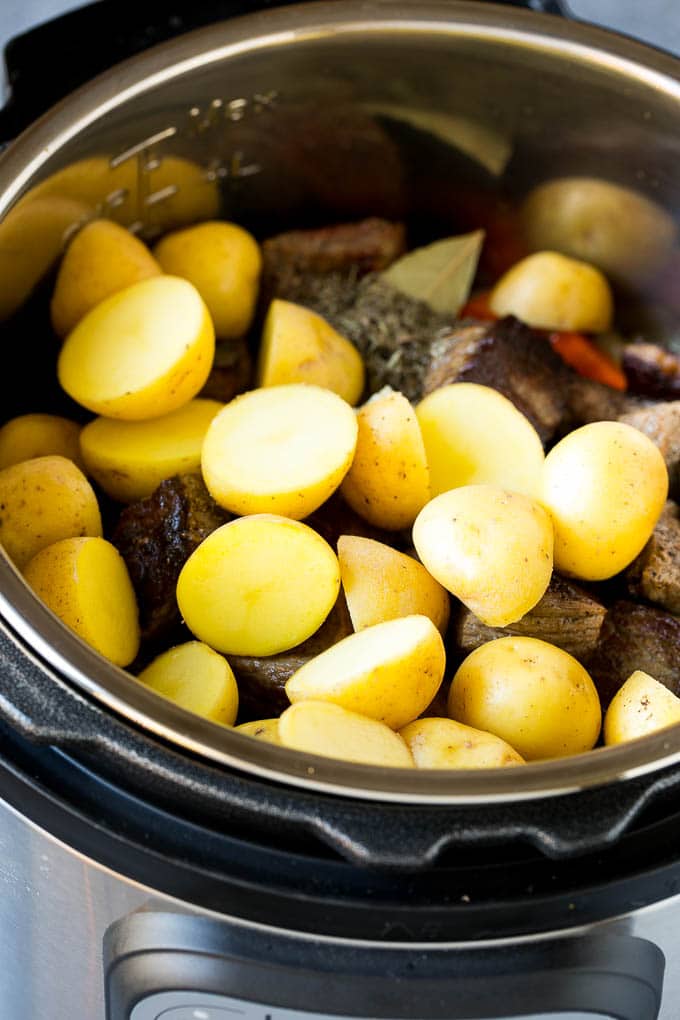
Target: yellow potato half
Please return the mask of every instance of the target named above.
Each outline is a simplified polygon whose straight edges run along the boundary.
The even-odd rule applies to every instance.
[[[680,722],[680,699],[665,686],[643,671],[638,670],[633,673],[621,687],[612,700],[606,712],[604,723],[604,741],[607,746],[639,738]]]
[[[402,729],[400,733],[410,750],[417,768],[430,769],[468,769],[504,767],[524,764],[524,759],[505,741],[494,735],[471,727],[447,718],[430,717],[416,720]]]
[[[357,536],[343,535],[338,541],[338,556],[343,587],[354,631],[360,631],[375,624],[410,615],[428,616],[443,635],[446,631],[450,614],[450,600],[448,592],[416,559],[377,541]]]
[[[258,244],[247,231],[233,223],[213,221],[202,223],[167,235],[155,246],[154,253],[164,272],[187,279],[196,287],[210,311],[217,337],[224,339],[241,337],[249,328],[255,310],[262,259]]]
[[[219,504],[237,515],[273,513],[299,520],[307,516],[325,502],[341,482],[352,461],[357,439],[357,419],[349,404],[330,391],[316,386],[300,384],[258,389],[235,398],[215,417],[207,432],[202,453],[202,469],[205,482],[212,496]]]
[[[353,510],[374,525],[389,530],[399,530],[410,526],[421,509],[430,498],[430,480],[425,448],[418,420],[410,402],[399,392],[386,388],[375,395],[357,412],[358,436],[356,451],[352,465],[342,484],[341,493]]]
[[[82,454],[88,472],[108,495],[121,502],[131,502],[149,496],[163,480],[181,472],[198,472],[200,468],[202,444],[210,423],[224,405],[216,401],[197,398],[163,417],[137,422],[123,421],[99,417],[83,428],[80,439]]]
[[[540,504],[524,496],[491,486],[463,486],[442,494],[428,503],[416,520],[413,530],[414,545],[423,564],[432,576],[457,597],[484,623],[490,626],[505,626],[520,619],[542,598],[549,584],[553,566],[553,532],[550,517]]]
[[[177,597],[180,610],[190,630],[202,641],[221,652],[249,656],[267,656],[291,648],[310,637],[321,625],[336,601],[340,585],[338,561],[332,549],[316,532],[302,523],[271,515],[256,515],[238,519],[220,527],[206,538],[185,563],[178,580]]]
[[[551,330],[602,333],[612,328],[613,300],[609,284],[601,272],[592,265],[552,251],[542,251],[528,256],[517,263],[504,274],[492,290],[490,301],[491,310],[498,316],[513,315],[533,327]]]
[[[79,439],[81,430],[80,424],[62,417],[48,414],[26,414],[14,418],[4,424],[0,429],[0,469],[28,460],[43,456],[58,455],[73,461],[78,467],[82,468]]]
[[[587,425],[570,433],[554,447],[546,457],[542,501],[552,516],[555,536],[554,564],[559,571],[588,580],[601,580],[614,576],[632,562],[650,538],[667,498],[668,474],[663,458],[654,443],[640,431],[624,423],[603,421]]]
[[[206,307],[196,289],[186,281],[172,276],[155,276],[122,290],[103,301],[82,318],[64,342],[58,361],[59,381],[66,392],[81,405],[98,414],[128,420],[142,420],[167,414],[189,401],[201,388],[209,375],[214,354],[214,330]]]
[[[280,745],[282,743],[279,732],[279,718],[270,718],[261,720],[247,722],[235,727],[235,731],[259,740]]]
[[[185,709],[219,724],[231,726],[236,719],[239,701],[237,683],[231,668],[226,659],[201,642],[191,641],[170,649],[159,656],[139,674],[138,679],[148,687]]]
[[[75,464],[63,457],[55,455],[35,458],[0,470],[0,544],[19,569],[41,550],[59,540],[79,536],[102,536],[102,525],[97,499],[88,481]]]
[[[449,692],[448,711],[452,718],[469,726],[494,734],[507,742],[528,761],[572,755],[590,750],[598,739],[601,722],[601,710],[598,695],[590,676],[579,662],[566,652],[538,639],[522,637],[509,637],[488,642],[473,651],[463,662],[455,675]]]
[[[258,384],[265,387],[293,383],[309,383],[329,389],[354,406],[360,398],[364,388],[364,368],[362,359],[354,345],[339,333],[323,318],[308,308],[276,298],[270,304],[263,330],[258,369]]]
[[[534,497],[539,494],[544,460],[542,443],[532,424],[506,397],[489,387],[472,383],[455,383],[435,390],[421,401],[416,410],[421,429],[430,471],[432,494],[437,495],[463,485],[492,484]]]
[[[89,311],[106,298],[140,281],[160,274],[160,267],[146,246],[127,230],[110,220],[98,219],[86,224],[71,241],[61,262],[51,302],[51,320],[56,333],[64,338]]]
[[[129,665],[138,653],[140,639],[136,599],[125,563],[113,545],[100,537],[67,538],[45,548],[30,561],[25,570],[25,579],[35,592],[66,625],[103,656],[115,664],[123,667]]]
[[[413,768],[413,759],[405,743],[400,736],[384,724],[375,720],[326,702],[307,701],[292,705],[279,718],[279,731],[282,744],[296,750],[342,760],[373,765],[406,768]]]
[[[292,703],[308,700],[331,702],[349,710],[382,722],[393,729],[399,729],[417,717],[429,705],[441,684],[445,667],[445,651],[440,634],[430,619],[424,616],[415,615],[375,625],[345,638],[304,664],[286,683],[286,692]]]

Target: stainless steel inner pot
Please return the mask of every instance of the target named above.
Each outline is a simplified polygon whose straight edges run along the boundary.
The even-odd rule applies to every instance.
[[[444,235],[453,222],[454,197],[471,190],[520,198],[536,182],[555,175],[588,174],[643,190],[677,216],[680,205],[680,61],[597,29],[501,7],[443,0],[406,3],[350,0],[295,6],[212,26],[150,51],[115,68],[61,103],[10,146],[0,164],[0,315],[10,316],[53,262],[74,224],[103,212],[151,237],[169,226],[219,214],[273,232],[281,226],[374,214],[425,218]],[[514,770],[439,773],[377,769],[296,753],[243,737],[175,708],[85,646],[35,598],[10,563],[0,556],[0,616],[26,652],[119,715],[197,755],[277,780],[358,797],[434,803],[523,799],[571,791],[644,773],[680,760],[680,725],[632,744]],[[24,410],[30,410],[31,381],[11,383],[25,393]]]

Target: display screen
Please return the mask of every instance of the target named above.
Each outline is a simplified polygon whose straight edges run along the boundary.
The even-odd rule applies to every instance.
[[[354,1018],[281,1008],[213,994],[204,994],[194,991],[174,991],[158,993],[146,998],[134,1006],[129,1020],[356,1020]],[[611,1020],[610,1015],[576,1012],[528,1014],[522,1020],[596,1020],[600,1017],[604,1020]],[[521,1020],[517,1017],[489,1016],[487,1020]],[[452,1014],[452,1020],[466,1020],[460,1016]],[[368,1016],[361,1020],[376,1020]]]

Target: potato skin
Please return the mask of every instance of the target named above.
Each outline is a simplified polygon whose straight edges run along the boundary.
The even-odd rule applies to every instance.
[[[492,734],[469,727],[448,718],[429,717],[416,720],[399,731],[411,752],[417,768],[430,769],[471,769],[504,767],[524,764],[524,759],[506,742]]]
[[[25,579],[35,592],[67,626],[108,660],[122,667],[128,666],[136,657],[140,642],[137,607],[133,588],[122,557],[111,543],[100,537],[82,537],[61,540],[41,550],[26,566]]]
[[[607,746],[639,738],[680,722],[680,699],[665,686],[643,671],[637,669],[624,683],[611,701],[606,713],[604,723],[604,741]]]
[[[477,485],[460,487],[437,496],[420,512],[413,529],[413,541],[421,561],[431,575],[460,600],[484,623],[490,626],[505,626],[518,620],[538,603],[548,587],[553,567],[553,532],[550,518],[542,506],[522,495],[491,486]]]
[[[37,458],[7,467],[0,472],[0,543],[18,568],[22,569],[39,551],[59,540],[79,536],[102,536],[102,522],[96,497],[88,481],[75,464],[63,457],[55,455]]]
[[[354,762],[382,766],[413,768],[413,760],[409,750],[401,737],[383,723],[327,702],[307,701],[290,706],[279,719],[279,734],[282,745],[301,751]]]
[[[80,470],[84,470],[81,456],[79,439],[82,426],[69,419],[49,414],[25,414],[7,421],[0,429],[0,469],[32,459],[44,456],[58,455],[74,462]]]
[[[562,757],[591,750],[597,740],[601,724],[600,702],[592,679],[581,664],[566,652],[538,639],[509,637],[489,642],[472,652],[463,662],[454,676],[449,693],[448,710],[452,718],[467,725],[492,733],[506,741],[528,761]]]
[[[601,272],[593,266],[552,251],[542,251],[526,257],[509,269],[493,288],[490,299],[491,310],[499,316],[513,315],[532,327],[550,330],[601,333],[611,328],[613,313],[613,298],[607,281]]]
[[[278,745],[282,744],[279,733],[279,718],[273,718],[249,721],[234,727],[235,731],[255,739],[271,743]]]
[[[158,656],[138,675],[139,681],[185,709],[219,724],[232,726],[238,714],[239,694],[235,677],[226,659],[201,642],[191,641],[169,649]]]
[[[668,494],[668,473],[660,451],[643,433],[624,423],[603,421],[584,426],[569,434],[552,449],[546,458],[542,499],[552,518],[555,535],[555,568],[566,574],[588,580],[603,580],[614,576],[633,561],[648,541],[663,509]]]

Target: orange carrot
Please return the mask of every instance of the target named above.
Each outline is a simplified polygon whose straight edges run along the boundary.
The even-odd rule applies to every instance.
[[[489,304],[491,291],[482,291],[470,298],[460,311],[459,318],[472,318],[484,321],[494,321],[499,318],[491,309]]]
[[[580,333],[561,331],[549,333],[549,341],[558,355],[580,375],[621,391],[625,391],[627,387],[626,377],[621,368],[589,339]]]

